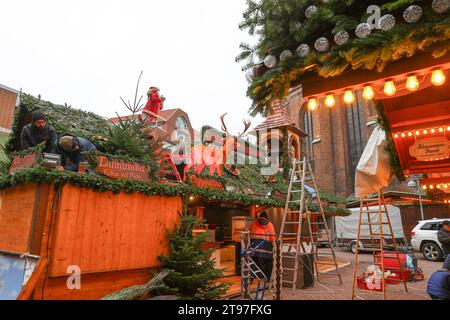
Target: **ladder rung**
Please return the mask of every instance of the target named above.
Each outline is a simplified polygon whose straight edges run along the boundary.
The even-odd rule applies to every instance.
[[[298,269],[292,268],[287,268],[283,267],[283,270],[290,271],[295,271]]]
[[[335,254],[331,253],[317,252],[316,255],[322,255],[331,256],[335,256],[333,255]]]
[[[287,236],[288,236],[291,235],[289,236],[298,235],[298,233],[297,233],[282,233],[282,235]]]
[[[361,225],[378,225],[381,223],[368,223],[362,222]],[[389,223],[387,222],[383,222],[380,224],[385,225],[389,225]]]
[[[296,259],[296,256],[294,255],[285,255],[281,254],[282,259],[283,258]]]
[[[317,261],[316,264],[323,265],[331,265],[335,266],[338,264],[334,262],[321,262]]]
[[[282,282],[290,283],[295,284],[295,282],[293,281],[286,280],[282,279]]]
[[[284,222],[284,224],[298,224],[301,222],[295,221],[291,222]]]
[[[294,211],[285,211],[285,213],[300,213],[300,211],[298,210]]]

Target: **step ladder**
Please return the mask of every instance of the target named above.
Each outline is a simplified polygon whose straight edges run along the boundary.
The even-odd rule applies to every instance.
[[[167,123],[167,119],[164,118],[155,113],[147,110],[143,110],[142,116],[143,121],[147,123],[148,127],[152,129],[159,129],[166,133],[167,133],[167,131],[163,126]],[[153,120],[149,121],[148,120],[149,117],[153,117]]]
[[[353,276],[352,301],[356,298],[364,300],[357,292],[362,291],[382,294],[385,301],[387,297],[387,280],[394,282],[403,283],[405,292],[408,292],[407,283],[407,279],[403,279],[403,273],[407,270],[407,266],[403,267],[401,262],[397,244],[383,192],[379,190],[377,198],[367,199],[369,198],[361,199],[356,247]],[[362,226],[367,226],[369,230],[370,241],[370,245],[365,246],[365,250],[372,252],[374,264],[380,268],[382,273],[381,283],[381,291],[375,291],[358,288],[357,283],[359,255],[359,249],[362,237],[361,232]],[[388,258],[396,260],[400,268],[389,268],[389,270],[397,271],[400,275],[400,279],[385,278],[385,253],[388,251],[384,242],[386,237],[392,238],[392,244],[388,245],[393,249],[394,256]]]
[[[251,247],[251,237],[249,231],[245,231],[241,233],[241,298],[248,300],[264,300],[264,296],[267,283],[267,278],[263,271],[262,271],[251,257],[256,249]],[[252,295],[252,287],[253,281],[256,281],[256,289],[253,297]]]
[[[302,161],[294,160],[292,165],[290,181],[286,203],[279,238],[282,246],[281,255],[281,273],[281,283],[291,285],[294,291],[297,287],[297,279],[299,268],[299,261],[301,253],[308,254],[313,254],[316,279],[319,283],[321,280],[321,273],[320,266],[327,265],[334,268],[335,272],[326,272],[337,276],[342,286],[342,280],[333,245],[330,231],[327,224],[316,182],[310,163],[305,157]],[[314,213],[309,211],[305,187],[307,183],[313,186],[316,193],[319,209],[319,213]],[[328,247],[327,250],[318,251],[318,239],[320,227],[325,230]],[[292,281],[283,280],[285,270],[293,274]],[[303,234],[303,222],[306,222],[309,234]],[[311,248],[308,253],[303,242],[311,243]],[[288,259],[294,259],[294,263],[290,263],[291,267],[286,266]],[[287,251],[283,250],[287,247]]]

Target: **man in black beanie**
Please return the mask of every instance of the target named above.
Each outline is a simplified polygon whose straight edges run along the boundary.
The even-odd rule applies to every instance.
[[[23,128],[21,134],[21,150],[36,146],[45,141],[46,145],[44,152],[53,152],[53,148],[57,138],[55,129],[51,126],[47,124],[46,118],[44,113],[39,111],[34,111],[32,114],[32,123],[24,127]]]

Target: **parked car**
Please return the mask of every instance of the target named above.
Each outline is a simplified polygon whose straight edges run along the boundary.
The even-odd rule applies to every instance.
[[[422,253],[425,258],[430,261],[439,261],[443,259],[443,253],[442,246],[438,240],[437,236],[437,232],[442,228],[442,222],[447,219],[432,219],[428,220],[420,221],[416,227],[412,230],[411,234],[412,238],[411,243],[415,251]]]

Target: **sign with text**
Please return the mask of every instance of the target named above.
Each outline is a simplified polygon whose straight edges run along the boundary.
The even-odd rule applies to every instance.
[[[151,182],[150,175],[150,169],[138,163],[129,163],[121,160],[115,159],[110,159],[104,156],[98,156],[99,165],[94,170],[110,178],[117,179],[125,179],[142,181],[147,182]]]
[[[191,175],[190,178],[190,184],[193,186],[201,188],[206,188],[218,190],[223,190],[224,188],[222,183],[218,181],[210,179],[207,179],[195,176],[196,175]]]
[[[442,160],[446,159],[450,157],[450,141],[444,137],[432,137],[418,140],[410,147],[409,151],[410,155],[420,161],[435,161]]]
[[[35,152],[24,155],[23,157],[18,155],[13,157],[11,165],[9,171],[10,173],[14,173],[23,168],[33,167],[36,163],[37,161],[37,157],[36,152]]]

